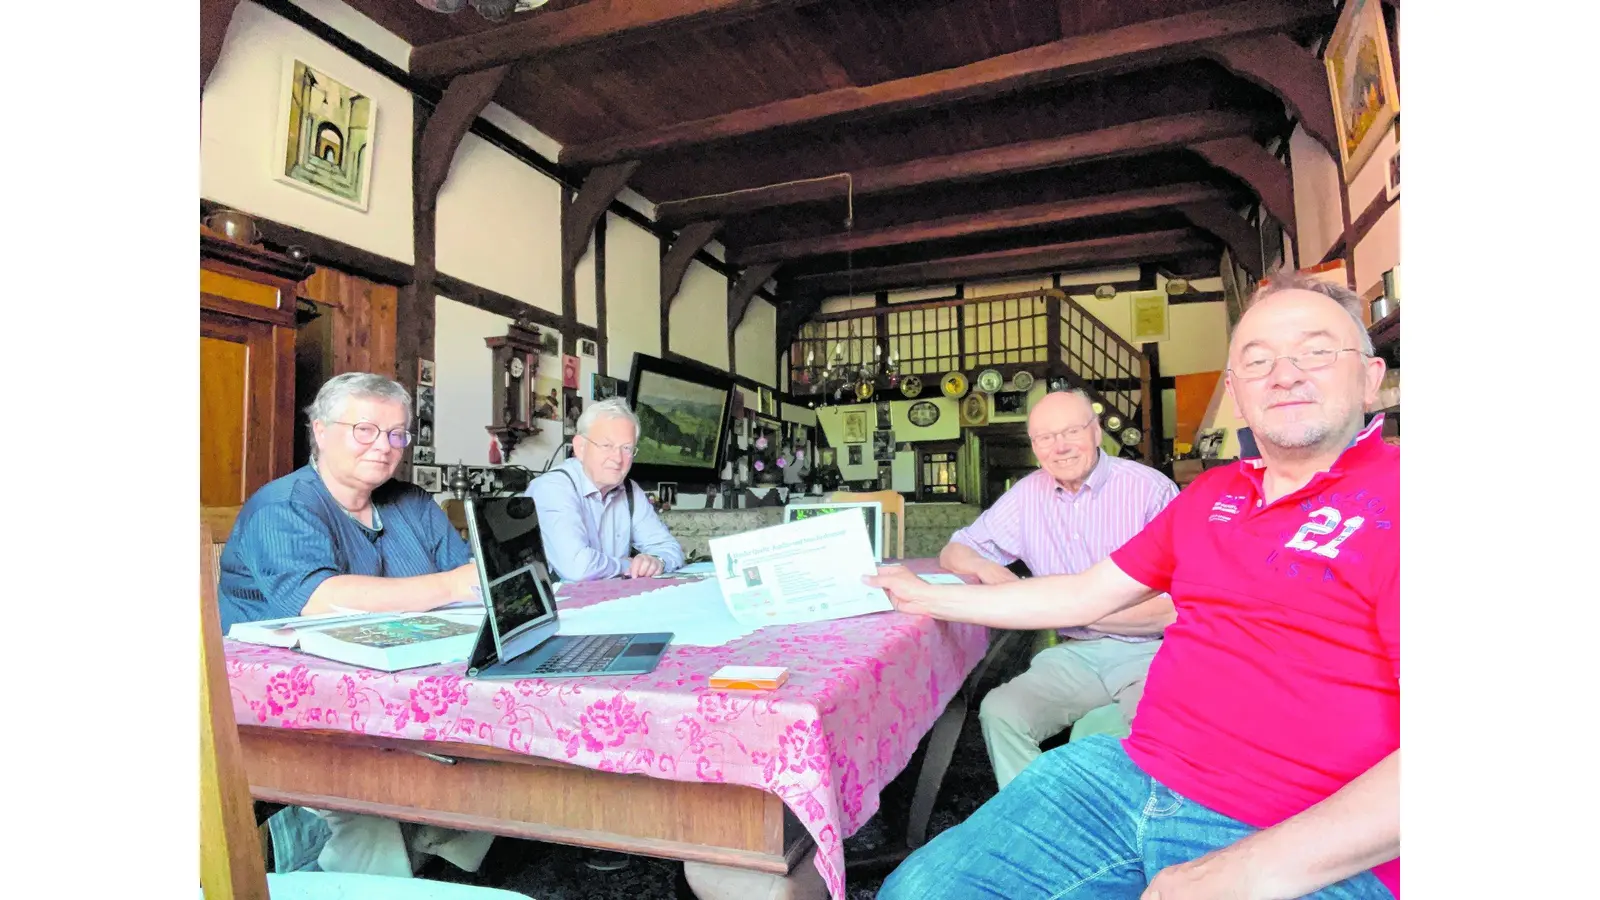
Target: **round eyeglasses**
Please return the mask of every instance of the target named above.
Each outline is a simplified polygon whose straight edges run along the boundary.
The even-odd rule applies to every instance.
[[[353,436],[358,443],[369,445],[376,441],[380,434],[387,434],[389,446],[399,449],[407,447],[413,439],[413,433],[404,427],[384,431],[372,422],[365,422],[353,423],[336,421],[331,424],[345,425],[351,428]]]

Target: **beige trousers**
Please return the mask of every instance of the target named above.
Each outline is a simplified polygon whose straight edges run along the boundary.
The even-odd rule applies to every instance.
[[[492,834],[460,831],[433,826],[404,823],[389,819],[345,812],[311,809],[330,827],[331,835],[318,856],[317,864],[323,871],[406,877],[411,877],[422,856],[430,854],[439,856],[466,871],[477,871],[494,839]]]
[[[1065,640],[1036,654],[1026,672],[989,692],[981,703],[979,717],[986,746],[1000,789],[1004,787],[1040,755],[1040,742],[1066,729],[1090,711],[1116,702],[1128,722],[1132,722],[1150,663],[1163,642],[1159,640],[1133,643],[1107,638],[1087,641]]]

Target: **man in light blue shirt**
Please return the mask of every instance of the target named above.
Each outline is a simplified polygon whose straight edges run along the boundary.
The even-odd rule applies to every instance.
[[[637,445],[639,422],[623,398],[613,398],[590,405],[578,420],[570,458],[533,481],[526,494],[535,500],[544,550],[550,566],[563,581],[589,581],[619,576],[650,577],[674,571],[683,565],[684,553],[678,541],[672,537],[639,486],[627,479]]]

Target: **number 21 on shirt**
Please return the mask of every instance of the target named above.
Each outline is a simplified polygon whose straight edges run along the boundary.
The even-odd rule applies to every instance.
[[[1357,516],[1344,521],[1340,531],[1341,513],[1332,507],[1323,507],[1311,513],[1310,518],[1285,545],[1290,548],[1309,551],[1327,558],[1336,558],[1339,552],[1338,547],[1364,524],[1364,518]],[[1320,545],[1315,541],[1336,531],[1340,532],[1332,540]]]

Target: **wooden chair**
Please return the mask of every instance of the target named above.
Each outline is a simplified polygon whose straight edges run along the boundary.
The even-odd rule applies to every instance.
[[[204,541],[203,558],[208,564],[202,569],[209,572],[214,602],[217,585],[220,580],[220,561],[222,550],[232,531],[242,506],[226,506],[224,507],[201,507],[202,536]]]
[[[827,499],[831,502],[881,502],[884,516],[893,516],[895,525],[893,553],[889,553],[889,547],[884,547],[882,555],[883,559],[898,559],[903,557],[905,552],[905,500],[903,495],[893,489],[873,492],[855,492],[841,491],[830,494]],[[889,544],[890,530],[887,524],[884,530],[885,544]]]
[[[217,559],[237,511],[202,511],[201,540],[201,776],[200,843],[202,900],[440,900],[530,900],[526,895],[505,890],[425,880],[342,873],[303,872],[268,875],[254,817],[225,667],[217,595]]]

